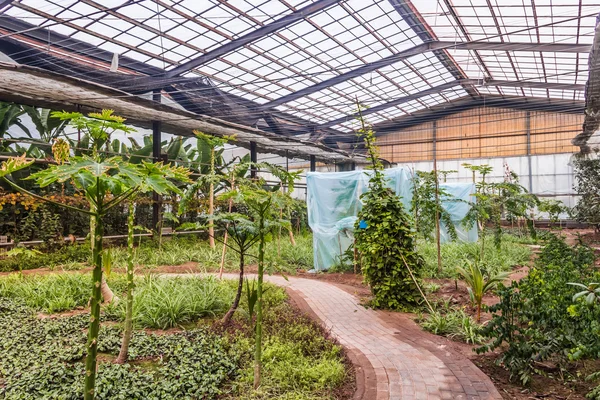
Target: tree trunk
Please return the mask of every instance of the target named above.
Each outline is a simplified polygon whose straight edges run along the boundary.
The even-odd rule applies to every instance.
[[[134,207],[132,201],[129,206],[128,227],[128,247],[127,274],[126,305],[125,327],[120,351],[115,363],[120,364],[125,363],[128,358],[128,350],[133,328],[132,318],[133,302],[134,270],[134,264],[133,260],[134,254]]]
[[[87,353],[85,362],[86,368],[85,385],[84,400],[93,400],[95,397],[95,386],[97,362],[98,338],[100,323],[100,317],[102,270],[102,250],[103,224],[101,219],[97,215],[94,219],[93,248],[92,252],[93,266],[93,277],[92,282],[93,284],[91,302],[91,312],[87,344]]]
[[[228,325],[231,319],[238,307],[241,297],[243,288],[244,276],[244,255],[243,251],[240,255],[240,261],[239,268],[240,270],[238,286],[235,299],[231,307],[222,320],[222,325],[224,326]]]
[[[209,194],[209,216],[212,217],[214,212],[214,186],[212,182],[210,183]],[[213,249],[215,248],[214,231],[214,221],[211,219],[209,222],[209,226],[208,230],[209,236],[209,243],[211,248]]]
[[[264,270],[264,251],[265,246],[264,225],[264,219],[261,217],[259,225],[260,235],[258,261],[257,299],[256,310],[257,315],[256,324],[255,358],[254,363],[254,388],[257,389],[260,385],[261,375],[262,359],[262,309],[263,301],[262,294],[262,289]]]
[[[292,246],[296,246],[296,243],[293,231],[290,227],[289,231],[289,235],[290,241],[292,245]]]
[[[478,303],[477,308],[477,323],[480,323],[481,315],[481,303]]]
[[[214,147],[211,148],[210,171],[210,175],[211,181],[209,187],[209,216],[212,218],[214,211],[214,184],[212,180],[214,178],[215,168],[215,151]],[[214,221],[211,219],[209,222],[209,242],[211,249],[215,249],[214,230]]]

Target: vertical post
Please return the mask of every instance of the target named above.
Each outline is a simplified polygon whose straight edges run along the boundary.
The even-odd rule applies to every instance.
[[[433,147],[433,164],[435,184],[435,196],[436,212],[435,216],[436,234],[437,259],[438,267],[438,273],[442,272],[441,244],[440,216],[440,212],[441,206],[439,200],[439,182],[437,168],[437,121],[433,121],[432,131],[433,141],[432,145]]]
[[[311,172],[315,172],[316,170],[316,159],[314,155],[311,155],[310,158],[310,170]]]
[[[161,121],[152,121],[152,137],[153,141],[152,154],[154,162],[159,162],[161,159]],[[152,225],[152,230],[157,232],[159,228],[160,216],[160,210],[161,206],[160,201],[160,197],[157,193],[153,193]],[[161,101],[161,91],[156,89],[153,93],[153,101],[160,103]]]
[[[532,170],[531,147],[531,120],[530,111],[526,111],[525,121],[526,137],[526,149],[528,161],[528,167],[529,189],[530,194],[533,190]]]
[[[257,169],[255,165],[257,162],[257,149],[256,142],[250,142],[250,156],[251,162],[254,164],[251,166],[250,175],[251,179],[256,179],[257,177]]]

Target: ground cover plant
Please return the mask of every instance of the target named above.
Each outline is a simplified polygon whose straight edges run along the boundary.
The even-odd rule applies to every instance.
[[[135,328],[131,339],[128,363],[113,363],[120,349],[124,311],[120,306],[111,306],[102,313],[99,340],[99,366],[95,398],[102,399],[134,398],[147,399],[202,398],[263,399],[341,399],[338,388],[350,380],[340,347],[327,338],[321,328],[287,303],[285,291],[269,284],[263,298],[264,316],[263,377],[259,389],[254,391],[254,338],[253,322],[248,317],[248,307],[244,296],[230,328],[226,331],[212,330],[208,325],[226,311],[235,292],[236,283],[208,278],[136,277],[135,299],[148,304],[145,309],[134,308],[134,316],[140,316],[136,326],[169,326],[144,317],[151,309],[160,308],[161,322],[177,315],[177,329],[155,333],[151,330]],[[18,288],[39,280],[41,285],[60,287],[73,299],[72,305],[85,304],[83,296],[67,289],[73,286],[69,281],[82,279],[84,275],[73,273],[31,277],[0,277],[0,288],[13,287],[10,291],[0,291],[0,330],[4,333],[0,339],[0,399],[80,399],[84,383],[85,328],[89,317],[82,314],[42,318],[37,314],[47,307],[43,301],[24,304],[28,292]],[[181,298],[172,304],[183,302],[198,309],[193,319],[186,313],[171,313],[176,307],[166,304],[161,292],[169,292],[169,298],[179,293]],[[124,275],[112,274],[108,281],[119,296],[126,290]],[[209,303],[210,313],[195,304],[200,298]],[[187,301],[182,294],[192,293]],[[138,292],[148,291],[147,296]]]
[[[459,277],[457,267],[462,267],[466,260],[478,260],[481,254],[481,243],[454,242],[444,243],[441,247],[442,257],[444,261],[444,268],[440,274],[437,268],[437,256],[435,243],[427,241],[418,241],[417,247],[424,260],[423,277],[428,278],[455,278]],[[489,241],[485,244],[482,263],[487,266],[489,273],[497,273],[503,271],[508,271],[514,267],[520,265],[527,265],[531,257],[532,250],[528,247],[519,243],[505,235],[499,249],[493,243]]]

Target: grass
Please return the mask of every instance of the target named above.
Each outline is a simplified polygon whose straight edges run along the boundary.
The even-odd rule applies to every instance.
[[[435,242],[418,241],[418,252],[423,256],[425,263],[422,277],[427,278],[455,278],[459,276],[456,267],[463,266],[466,258],[473,260],[480,256],[480,243],[453,242],[442,244],[441,249],[443,266],[442,275],[439,274],[437,268],[437,252]],[[503,240],[500,249],[496,248],[491,237],[487,239],[485,247],[483,264],[490,268],[490,273],[496,273],[502,271],[507,271],[517,265],[523,265],[528,263],[532,253],[531,249],[524,245],[515,242],[509,239]]]
[[[13,274],[0,277],[0,297],[22,300],[28,306],[37,310],[52,313],[71,310],[77,307],[86,307],[90,298],[91,278],[88,274],[71,273],[65,274],[54,273],[46,275],[27,275]],[[123,290],[125,283],[125,276],[114,274],[109,280],[111,288],[116,292]]]
[[[144,269],[150,271],[158,266],[171,265],[180,265],[190,262],[198,263],[200,272],[217,271],[220,267],[222,252],[222,244],[218,242],[215,249],[211,249],[206,241],[191,236],[171,238],[163,242],[161,249],[157,249],[157,244],[152,241],[145,241],[135,250],[134,263]],[[311,269],[313,264],[312,235],[300,235],[296,237],[296,246],[292,246],[289,237],[283,233],[278,245],[276,238],[267,246],[266,263],[272,267],[274,271],[280,271],[293,274],[298,269]],[[126,248],[115,247],[110,249],[114,267],[124,269],[126,265]],[[239,256],[231,249],[227,249],[226,253],[224,269],[229,272],[238,270]],[[251,256],[257,253],[257,248],[252,248],[246,261],[251,265],[255,259]]]

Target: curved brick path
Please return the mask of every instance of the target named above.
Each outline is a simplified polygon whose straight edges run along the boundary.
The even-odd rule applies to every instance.
[[[448,352],[440,348],[427,339],[428,334],[416,329],[394,327],[386,324],[382,313],[362,307],[354,296],[331,284],[317,280],[288,277],[289,282],[279,276],[265,276],[265,280],[290,289],[303,298],[309,307],[331,333],[352,355],[353,359],[367,359],[373,368],[363,379],[364,387],[354,399],[375,400],[383,399],[398,400],[426,399],[430,400],[447,399],[502,399],[489,378],[467,359],[457,354]],[[227,278],[238,278],[233,274],[227,274]]]

